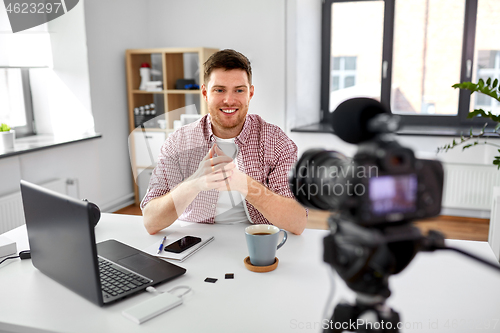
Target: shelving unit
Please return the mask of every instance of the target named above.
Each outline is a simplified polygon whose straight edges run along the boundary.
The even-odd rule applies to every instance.
[[[180,79],[193,79],[200,87],[203,82],[203,64],[217,49],[199,47],[201,48],[164,48],[142,49],[126,49],[127,96],[128,102],[129,128],[130,132],[129,141],[129,148],[134,180],[135,202],[139,204],[146,190],[152,170],[156,164],[156,159],[160,148],[166,138],[174,129],[174,120],[181,120],[181,115],[187,111],[194,111],[194,108],[183,108],[192,104],[196,106],[197,113],[203,115],[207,114],[207,107],[200,90],[187,90],[175,89],[176,81]],[[141,82],[140,70],[142,63],[147,63],[151,66],[152,74],[151,80],[163,82],[163,91],[149,91],[139,90]],[[138,117],[134,114],[134,110],[142,106],[155,104],[155,115],[147,115],[148,121],[142,122],[144,127],[139,127]],[[160,127],[161,121],[165,121],[165,128]]]

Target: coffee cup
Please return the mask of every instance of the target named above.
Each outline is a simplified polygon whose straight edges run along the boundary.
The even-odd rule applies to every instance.
[[[287,233],[286,231],[275,226],[262,224],[260,225],[253,225],[246,228],[245,231],[246,238],[249,254],[251,264],[255,266],[267,266],[272,265],[275,261],[276,251],[284,245],[287,239]],[[280,232],[283,232],[283,240],[278,244]]]

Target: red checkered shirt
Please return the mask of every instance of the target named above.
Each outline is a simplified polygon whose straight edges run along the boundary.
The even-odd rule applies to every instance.
[[[293,141],[278,127],[264,121],[260,116],[253,114],[248,114],[241,132],[234,140],[239,149],[237,157],[238,169],[262,184],[275,193],[285,197],[294,197],[288,186],[288,172],[293,166],[297,159],[297,148]],[[149,188],[141,203],[142,210],[150,200],[164,195],[170,191],[177,185],[192,175],[198,168],[200,163],[215,142],[215,138],[212,131],[210,115],[206,115],[199,120],[181,128],[170,135],[161,148],[157,165],[154,169],[149,184]],[[214,223],[219,192],[215,190],[201,191],[178,219],[185,221],[207,223]],[[271,224],[255,207],[245,200],[249,215],[252,223],[261,224]]]

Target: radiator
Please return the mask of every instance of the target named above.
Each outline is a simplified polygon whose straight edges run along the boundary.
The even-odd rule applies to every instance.
[[[21,193],[20,191],[19,191],[0,197],[0,234],[6,232],[24,224],[25,222]],[[39,185],[49,189],[64,194],[68,194],[68,186],[76,186],[77,183],[72,180],[62,179],[56,179],[41,184]]]
[[[485,210],[489,211],[491,209],[493,188],[495,186],[500,186],[500,170],[497,170],[497,167],[492,165],[474,165],[452,164],[444,164],[445,178],[442,206],[445,208],[470,209],[475,210]]]

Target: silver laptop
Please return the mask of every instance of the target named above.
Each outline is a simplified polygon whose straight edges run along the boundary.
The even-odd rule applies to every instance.
[[[109,240],[96,244],[93,221],[89,204],[21,180],[21,189],[31,254],[33,265],[43,273],[54,280],[94,303],[100,305],[111,303],[141,291],[147,287],[171,280],[185,273],[185,269],[155,257],[115,240]]]

